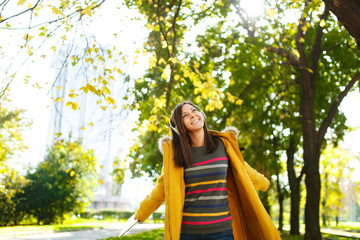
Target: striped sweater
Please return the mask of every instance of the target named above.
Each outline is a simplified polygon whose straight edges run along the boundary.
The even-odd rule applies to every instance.
[[[228,165],[228,158],[224,145],[220,139],[216,139],[219,143],[218,149],[211,153],[206,153],[206,147],[195,147],[191,148],[192,156],[192,165],[184,170],[184,175],[186,187],[181,233],[190,234],[203,234],[220,232],[231,229],[232,219],[228,205],[226,180]]]

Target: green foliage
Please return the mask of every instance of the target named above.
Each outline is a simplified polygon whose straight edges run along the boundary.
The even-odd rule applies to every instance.
[[[30,123],[25,120],[23,116],[24,110],[16,110],[10,111],[0,105],[0,169],[2,163],[13,155],[18,151],[23,151],[26,147],[23,143],[22,136],[22,132],[25,128],[29,127]]]
[[[48,149],[48,154],[44,161],[40,163],[34,172],[29,172],[27,176],[29,182],[24,189],[24,196],[26,199],[26,204],[28,211],[38,219],[38,223],[48,224],[53,223],[59,218],[61,222],[65,214],[82,210],[88,205],[96,185],[96,174],[95,170],[96,162],[93,151],[84,149],[81,145],[81,142],[63,141],[58,141]]]
[[[5,226],[13,224],[18,224],[26,214],[24,207],[23,209],[23,204],[24,200],[21,196],[23,187],[27,184],[27,179],[23,176],[19,175],[15,170],[5,165],[4,169],[0,169],[0,217],[0,226]]]
[[[322,194],[321,213],[323,220],[323,225],[327,226],[334,216],[338,224],[340,217],[344,217],[343,215],[345,211],[342,208],[344,195],[348,193],[344,191],[352,187],[349,184],[349,179],[351,179],[351,175],[353,170],[349,165],[349,161],[355,157],[350,153],[350,152],[339,147],[335,148],[334,146],[328,146],[325,150],[320,162],[321,168],[320,168],[322,184]]]
[[[302,28],[304,36],[299,41],[305,45],[305,58],[309,59],[308,66],[309,72],[313,71],[316,79],[315,86],[314,114],[317,130],[323,124],[331,105],[352,76],[359,70],[359,54],[353,41],[344,28],[340,27],[332,16],[328,17],[325,22],[321,18],[323,7],[322,1],[316,1],[307,6],[300,2],[293,3],[266,1],[263,18],[266,22],[259,22],[260,18],[249,19],[244,12],[234,12],[223,6],[241,7],[236,2],[216,1],[201,6],[187,2],[178,6],[180,18],[176,19],[173,11],[172,18],[164,18],[162,22],[156,22],[157,10],[167,7],[167,3],[153,6],[151,1],[128,1],[140,9],[141,13],[148,17],[149,23],[159,27],[153,27],[146,47],[153,57],[150,61],[148,71],[144,78],[136,80],[132,93],[135,99],[132,108],[141,112],[136,131],[140,131],[140,138],[131,150],[130,156],[133,160],[132,171],[136,177],[143,171],[156,177],[161,168],[161,156],[156,149],[155,141],[160,135],[168,134],[167,124],[171,109],[180,101],[187,99],[191,100],[202,107],[208,115],[208,125],[212,128],[220,130],[228,125],[234,125],[241,130],[240,145],[246,148],[245,158],[259,169],[266,169],[271,176],[279,167],[279,151],[288,149],[290,138],[295,140],[297,150],[301,146],[302,128],[300,108],[302,92],[301,85],[301,69],[293,61],[299,59],[300,50],[296,44],[298,29],[298,19],[290,19],[285,16],[304,13],[306,23]],[[184,35],[184,42],[175,45],[178,50],[174,52],[176,60],[176,66],[170,72],[175,78],[161,78],[166,70],[166,64],[174,59],[165,55],[162,43],[161,25],[179,24],[178,33]],[[327,140],[331,142],[338,142],[343,136],[346,128],[344,115],[339,112],[329,126],[333,129]],[[186,35],[197,24],[203,26],[206,32],[197,35],[195,48],[194,43],[188,43],[193,51],[186,51]],[[321,49],[317,68],[310,60],[315,58],[314,48],[317,34],[321,26],[324,27],[320,45]],[[191,9],[192,17],[182,21],[188,9]],[[345,59],[344,55],[353,56]],[[224,7],[228,11],[221,11]]]

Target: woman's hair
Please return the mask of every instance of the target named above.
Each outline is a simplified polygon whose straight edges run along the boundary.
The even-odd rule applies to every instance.
[[[182,110],[183,105],[188,104],[194,107],[199,111],[201,111],[198,106],[188,101],[184,101],[177,105],[174,109],[170,118],[170,122],[173,139],[174,157],[175,165],[181,167],[189,167],[191,164],[191,140],[189,136],[186,131],[183,121],[183,117]],[[205,115],[202,113],[204,120],[204,138],[206,150],[207,153],[210,153],[217,149],[218,143],[209,133],[206,126],[205,121]]]

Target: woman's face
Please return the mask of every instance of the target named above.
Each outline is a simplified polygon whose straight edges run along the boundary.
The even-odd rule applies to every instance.
[[[197,108],[189,104],[184,104],[182,107],[182,113],[183,123],[187,133],[199,130],[203,128],[204,126],[204,120],[202,115],[201,112],[198,111]]]

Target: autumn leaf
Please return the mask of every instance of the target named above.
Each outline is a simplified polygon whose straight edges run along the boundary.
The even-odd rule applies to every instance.
[[[320,24],[320,28],[321,26],[323,28],[326,24],[325,20],[323,18],[320,22],[319,26]]]
[[[27,1],[25,0],[19,0],[17,4],[18,5],[22,5]]]
[[[265,13],[271,18],[272,18],[276,15],[276,11],[274,9],[270,9]]]
[[[55,99],[55,102],[61,101],[64,102],[63,98],[59,97]]]

